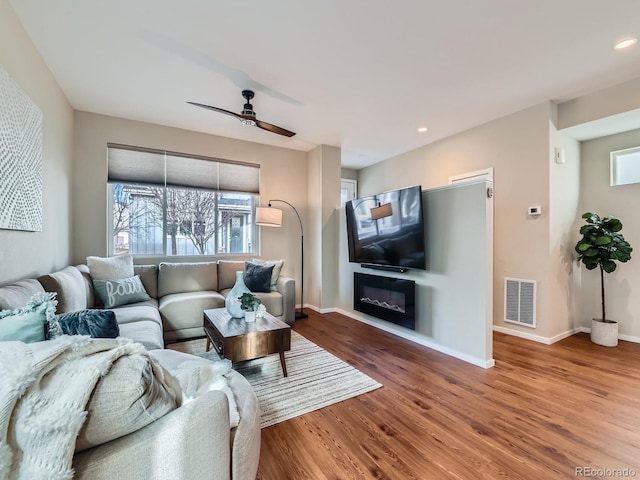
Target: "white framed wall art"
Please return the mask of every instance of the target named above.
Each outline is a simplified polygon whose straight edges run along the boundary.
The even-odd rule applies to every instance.
[[[0,229],[32,231],[42,231],[43,190],[42,153],[42,112],[1,65],[0,67]]]

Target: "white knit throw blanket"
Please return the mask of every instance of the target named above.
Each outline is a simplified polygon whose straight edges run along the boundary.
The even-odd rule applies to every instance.
[[[26,344],[19,342],[0,342],[0,480],[64,480],[73,478],[72,464],[76,438],[86,418],[86,405],[98,380],[107,373],[117,359],[125,355],[148,355],[144,347],[127,339],[91,339],[85,336],[63,336],[51,341]],[[152,361],[153,368],[160,368]]]

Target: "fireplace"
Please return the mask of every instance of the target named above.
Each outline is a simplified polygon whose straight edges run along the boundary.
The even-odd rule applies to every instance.
[[[415,330],[415,281],[354,272],[354,309],[387,321]]]

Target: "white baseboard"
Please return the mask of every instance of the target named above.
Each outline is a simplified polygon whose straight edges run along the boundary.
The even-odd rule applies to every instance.
[[[495,366],[495,359],[484,360],[434,342],[427,337],[416,332],[399,327],[392,323],[382,321],[376,321],[354,313],[340,309],[335,309],[336,312],[361,322],[414,342],[427,347],[431,349],[459,359],[467,362],[479,367],[487,369]]]
[[[545,337],[528,333],[513,329],[505,327],[493,325],[493,330],[502,333],[533,341],[544,344],[549,345],[575,334],[582,330],[578,328],[566,331],[553,337]]]
[[[527,333],[517,330],[494,325],[492,330],[502,333],[530,340],[549,345],[568,337],[578,333],[590,333],[591,329],[587,327],[578,327],[574,329],[566,331],[553,337],[544,337]],[[622,334],[620,334],[618,339],[640,344],[640,337]]]
[[[640,337],[636,336],[629,335],[623,334],[619,334],[618,337],[621,340],[628,341],[634,343],[640,343]],[[579,330],[580,332],[589,333],[591,332],[591,329],[587,327],[580,327]]]
[[[325,314],[338,312],[337,311],[337,309],[333,307],[331,308],[320,309],[320,308],[314,305],[306,304],[305,305],[304,309],[309,309],[321,314]],[[297,310],[300,307],[296,307]]]

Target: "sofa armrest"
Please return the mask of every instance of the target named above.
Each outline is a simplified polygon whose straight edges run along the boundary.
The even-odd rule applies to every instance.
[[[280,275],[276,285],[277,290],[283,295],[283,313],[282,320],[289,324],[293,324],[295,321],[295,280],[292,278]]]
[[[74,479],[100,480],[153,478],[155,480],[189,480],[199,478],[227,480],[230,478],[230,441],[231,437],[227,399],[224,393],[217,391],[210,391],[135,432],[102,445],[78,453],[74,456],[73,467],[75,471]]]

